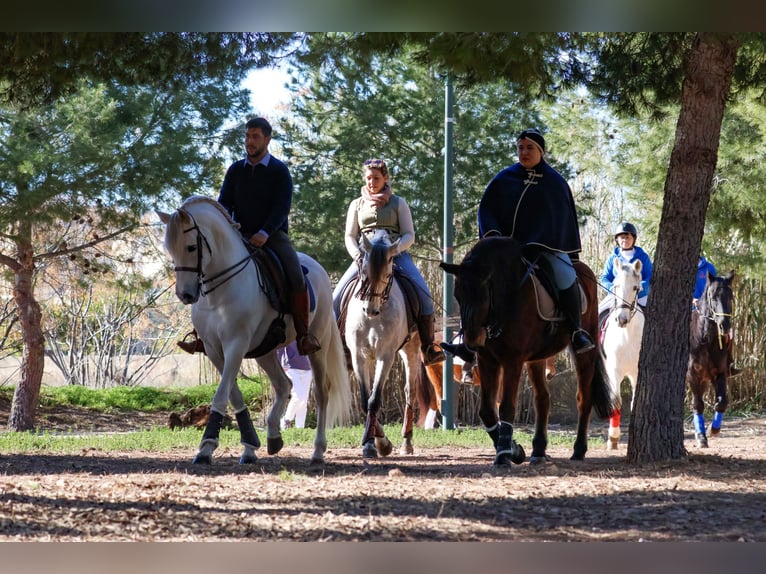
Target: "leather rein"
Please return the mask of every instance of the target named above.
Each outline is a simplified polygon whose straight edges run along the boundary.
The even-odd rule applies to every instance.
[[[188,216],[194,224],[189,228],[182,231],[185,234],[196,230],[196,241],[197,261],[195,267],[181,266],[175,266],[173,271],[192,272],[197,274],[198,281],[201,286],[201,296],[207,295],[230,280],[245,269],[250,261],[252,261],[252,256],[249,254],[244,258],[229,267],[210,277],[206,277],[202,267],[203,249],[202,250],[203,242],[212,258],[212,251],[208,241],[192,214],[185,210],[179,209],[178,211]],[[207,288],[205,287],[216,281],[219,281],[211,287]]]

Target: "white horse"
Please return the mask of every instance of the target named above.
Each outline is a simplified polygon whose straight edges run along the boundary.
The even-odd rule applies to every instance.
[[[399,239],[392,243],[388,233],[378,229],[370,240],[363,233],[360,247],[364,255],[359,279],[349,300],[347,309],[344,334],[350,353],[354,372],[360,388],[361,405],[366,411],[365,428],[362,441],[364,458],[375,458],[379,453],[385,457],[392,452],[392,445],[377,418],[381,407],[383,389],[397,354],[403,359],[406,377],[404,391],[406,401],[402,430],[403,442],[400,449],[401,454],[413,454],[412,433],[417,384],[421,384],[420,353],[420,339],[416,328],[409,330],[405,297],[393,274],[393,258],[398,252]]]
[[[608,434],[609,439],[608,448],[613,450],[618,448],[620,437],[620,415],[621,399],[620,386],[622,381],[626,376],[630,381],[632,389],[631,412],[633,408],[638,374],[638,365],[645,319],[644,314],[637,302],[638,296],[641,289],[641,260],[636,260],[631,264],[621,263],[615,271],[615,278],[613,282],[613,306],[607,319],[602,346],[602,351],[605,358],[605,368],[609,378],[613,393],[617,400],[616,408],[611,416]]]
[[[212,400],[210,420],[206,428],[194,463],[210,464],[218,444],[219,430],[229,402],[235,413],[244,450],[239,463],[254,463],[260,443],[236,380],[244,356],[262,343],[272,323],[280,314],[271,304],[262,286],[262,277],[238,230],[239,224],[235,223],[219,203],[208,197],[194,196],[186,200],[173,214],[155,211],[166,226],[164,246],[174,264],[176,282],[175,293],[183,303],[192,305],[192,322],[209,358],[222,376]],[[310,355],[317,408],[317,427],[311,464],[322,464],[327,445],[326,426],[345,422],[351,416],[352,392],[339,332],[332,311],[331,283],[327,273],[316,261],[299,252],[299,258],[316,297],[316,305],[311,317],[310,330],[320,342],[321,350]],[[291,383],[281,366],[273,349],[255,359],[268,376],[276,395],[267,419],[267,453],[276,454],[283,446],[280,428],[280,418],[289,400]],[[286,339],[280,346],[288,344],[296,337],[292,321],[286,320]]]

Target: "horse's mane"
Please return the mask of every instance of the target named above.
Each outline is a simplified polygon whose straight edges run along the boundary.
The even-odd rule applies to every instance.
[[[504,316],[514,310],[519,303],[519,298],[517,294],[521,287],[521,278],[526,267],[523,258],[523,245],[511,237],[490,237],[482,239],[472,247],[463,259],[461,277],[470,281],[491,281],[493,299],[492,304],[495,311]]]
[[[208,196],[194,195],[187,198],[181,206],[182,209],[199,203],[204,203],[215,207],[226,220],[231,225],[236,229],[239,229],[240,224],[234,221],[226,209],[216,200]]]
[[[479,273],[481,278],[490,274],[504,282],[518,275],[517,268],[522,262],[522,244],[510,237],[491,237],[480,240],[466,255],[463,261],[463,265],[470,269]]]

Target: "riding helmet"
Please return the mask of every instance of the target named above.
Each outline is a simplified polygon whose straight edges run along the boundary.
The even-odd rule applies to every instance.
[[[632,223],[625,221],[618,223],[614,231],[614,236],[616,241],[617,236],[624,233],[628,233],[634,236],[634,242],[637,238],[637,229]]]

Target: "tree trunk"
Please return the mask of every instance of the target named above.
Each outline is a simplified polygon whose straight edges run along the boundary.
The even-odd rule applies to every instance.
[[[26,431],[34,428],[44,365],[44,338],[41,326],[41,312],[39,304],[34,297],[33,287],[34,265],[33,250],[31,240],[31,226],[22,223],[16,241],[18,253],[18,265],[15,269],[14,299],[19,313],[23,344],[23,357],[21,367],[21,379],[15,389],[7,429],[14,431]]]
[[[685,375],[688,362],[692,294],[717,155],[722,121],[738,48],[734,36],[700,33],[695,38],[687,57],[680,112],[664,190],[664,199],[640,359],[635,409],[631,415],[627,456],[629,462],[642,463],[682,458],[686,456],[684,445],[684,413]]]

